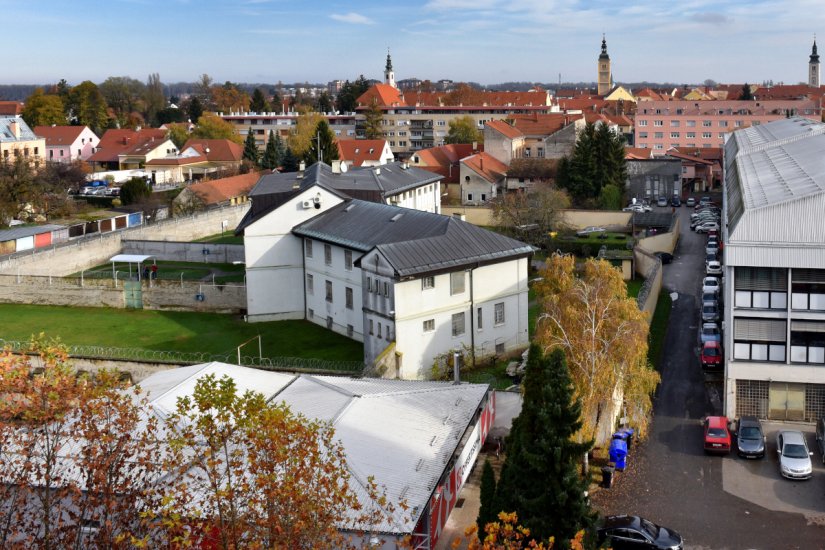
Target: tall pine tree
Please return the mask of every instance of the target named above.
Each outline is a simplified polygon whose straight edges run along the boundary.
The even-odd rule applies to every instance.
[[[298,171],[300,159],[294,154],[290,146],[286,151],[282,159],[282,172],[295,172]]]
[[[330,128],[326,120],[322,119],[317,123],[310,146],[303,157],[308,166],[316,162],[321,161],[330,164],[332,160],[337,160],[339,157],[335,135]]]
[[[270,110],[270,106],[264,94],[260,88],[255,88],[252,95],[250,106],[252,112],[260,113],[269,112]]]
[[[276,138],[274,131],[270,130],[264,154],[261,160],[261,168],[273,170],[280,166],[282,157],[282,143],[279,134]]]
[[[585,494],[589,480],[579,476],[577,468],[583,454],[590,450],[593,442],[577,443],[572,437],[581,427],[581,405],[574,397],[574,390],[563,351],[557,348],[547,357],[535,343],[530,349],[524,380],[524,395],[521,413],[514,421],[507,442],[507,455],[496,490],[496,507],[498,511],[516,512],[522,525],[529,528],[535,540],[546,540],[551,536],[564,546],[580,529],[591,530],[595,517],[588,505]]]
[[[496,504],[495,500],[496,490],[496,483],[495,474],[489,460],[485,459],[484,465],[481,478],[480,495],[480,508],[477,520],[479,539],[484,540],[485,526],[489,523],[497,520],[497,515],[500,510],[496,510]]]
[[[257,165],[259,161],[259,152],[252,129],[247,134],[244,144],[243,155],[243,159],[248,160],[254,164]]]

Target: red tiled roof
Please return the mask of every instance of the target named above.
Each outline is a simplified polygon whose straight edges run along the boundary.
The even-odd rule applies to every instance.
[[[71,145],[87,127],[85,126],[72,126],[64,125],[58,126],[35,126],[34,131],[35,135],[45,138],[47,146]]]
[[[185,143],[182,150],[193,147],[206,156],[209,161],[220,162],[240,162],[243,157],[243,146],[227,139],[199,139],[191,138]]]
[[[805,84],[797,85],[780,85],[769,87],[761,87],[756,89],[753,93],[754,97],[759,100],[800,99],[821,99],[825,93],[825,89],[821,88],[812,87]]]
[[[459,183],[460,170],[459,166],[460,160],[473,154],[473,148],[472,144],[449,144],[442,146],[415,151],[414,156],[418,157],[417,167],[439,174],[443,177],[442,183]],[[479,146],[483,149],[483,144]]]
[[[160,143],[166,140],[166,131],[158,129],[143,129],[139,130],[123,129],[111,129],[106,131],[101,138],[94,154],[89,157],[89,162],[113,162],[118,160],[118,156],[126,153],[145,143],[154,141]]]
[[[386,140],[370,140],[348,139],[337,140],[339,159],[350,162],[355,166],[362,166],[365,161],[379,161],[387,143]]]
[[[595,112],[603,108],[607,103],[604,99],[589,97],[580,97],[582,98],[568,99],[559,99],[558,103],[561,108],[565,110],[578,110]]]
[[[356,103],[360,106],[367,107],[373,104],[374,100],[380,106],[388,107],[391,106],[402,106],[406,105],[402,96],[398,89],[386,84],[379,83],[374,85],[356,99]]]
[[[677,148],[671,148],[668,152],[669,155],[674,151],[683,155],[700,158],[704,160],[721,163],[723,156],[723,148],[717,147],[704,148],[694,147],[681,147]]]
[[[23,109],[23,105],[21,102],[13,101],[0,101],[0,115],[5,116],[13,116],[22,114]]]
[[[653,157],[653,149],[647,148],[625,147],[625,159],[630,160],[649,159]]]
[[[519,138],[524,136],[521,130],[502,120],[490,120],[485,125],[501,134],[511,140]]]
[[[610,114],[604,114],[610,122],[617,125],[621,127],[628,126],[632,127],[634,124],[632,120],[628,117],[620,114],[616,115]]]
[[[476,172],[489,182],[495,183],[501,180],[506,174],[507,166],[491,155],[485,152],[482,152],[463,159],[461,162]]]
[[[581,115],[575,114],[571,115],[559,113],[544,114],[540,113],[534,113],[532,114],[515,114],[510,116],[516,129],[520,130],[524,135],[539,136],[548,136],[557,132],[566,126],[581,118]]]
[[[264,172],[251,172],[246,174],[214,180],[199,182],[186,187],[207,205],[215,204],[226,201],[236,197],[246,196],[250,190],[254,187]]]

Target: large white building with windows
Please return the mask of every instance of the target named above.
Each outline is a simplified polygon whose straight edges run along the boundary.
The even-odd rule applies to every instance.
[[[821,218],[825,209],[825,164],[821,158],[825,147],[825,125],[799,116],[734,132],[725,144],[725,203],[723,223],[725,274],[724,282],[725,324],[724,328],[726,413],[729,417],[752,414],[762,418],[812,421],[825,415],[825,224]]]
[[[364,343],[364,363],[378,366],[385,376],[413,379],[428,378],[435,358],[459,349],[471,360],[521,349],[528,345],[527,304],[528,261],[534,250],[529,245],[435,212],[352,198],[322,178],[281,193],[264,192],[270,184],[263,178],[251,195],[253,207],[238,229],[243,233],[246,252],[248,320],[306,319]],[[426,181],[434,174],[422,171]]]

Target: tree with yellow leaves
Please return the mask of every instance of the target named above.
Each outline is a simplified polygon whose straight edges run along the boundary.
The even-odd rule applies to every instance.
[[[582,441],[596,437],[605,422],[612,423],[614,419],[607,414],[616,400],[623,398],[625,413],[643,438],[646,430],[652,406],[651,396],[660,380],[659,374],[649,366],[647,359],[649,327],[645,313],[639,309],[635,299],[629,298],[620,271],[604,260],[589,259],[584,264],[580,274],[576,274],[575,257],[553,254],[547,261],[541,273],[543,280],[535,286],[541,309],[536,328],[536,340],[547,349],[561,347],[565,352],[578,397],[582,404]]]

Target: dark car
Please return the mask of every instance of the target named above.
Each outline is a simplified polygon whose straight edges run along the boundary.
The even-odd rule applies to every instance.
[[[667,264],[671,263],[673,259],[673,255],[669,253],[665,252],[656,252],[655,255],[660,258],[662,264]]]
[[[681,550],[683,546],[683,538],[676,532],[667,528],[659,526],[643,518],[636,516],[619,515],[621,516],[607,516],[598,530],[599,545],[606,544],[615,550],[632,549]]]
[[[737,453],[741,456],[748,458],[762,458],[765,454],[765,436],[760,422],[755,416],[742,416],[739,421],[736,437]]]
[[[674,196],[671,200],[671,206],[674,207],[680,207],[681,205],[681,201],[679,197],[678,196]]]

